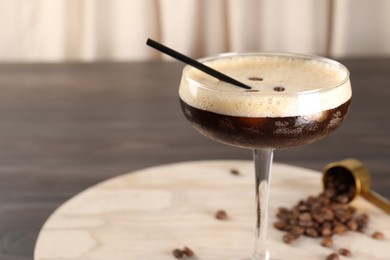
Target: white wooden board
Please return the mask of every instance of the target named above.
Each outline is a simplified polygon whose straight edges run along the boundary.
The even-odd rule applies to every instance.
[[[253,163],[249,161],[192,161],[149,168],[120,176],[106,181],[90,188],[74,197],[58,208],[47,221],[40,232],[35,249],[35,260],[173,260],[172,249],[188,246],[195,252],[197,260],[236,260],[251,256],[253,241],[254,215],[254,178]],[[273,228],[272,224],[275,220],[275,213],[278,207],[285,206],[290,207],[299,200],[310,195],[317,195],[321,190],[321,173],[315,171],[292,166],[274,163],[271,183],[270,210],[269,246],[272,258],[291,260],[298,259],[323,260],[333,250],[320,246],[320,239],[301,238],[291,245],[284,244],[281,238],[283,233]],[[390,217],[363,199],[359,198],[353,202],[360,212],[366,212],[372,217],[366,234],[351,232],[345,235],[334,237],[335,248],[344,247],[351,251],[355,260],[379,259],[390,260]],[[229,216],[229,220],[223,221],[215,219],[214,214],[219,209],[225,210]],[[372,239],[369,235],[376,230],[382,231],[387,238],[381,241]],[[237,168],[241,174],[237,176],[230,174],[230,168]]]

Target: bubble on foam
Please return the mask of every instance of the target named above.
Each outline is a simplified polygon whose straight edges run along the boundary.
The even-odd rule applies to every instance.
[[[217,113],[235,116],[256,117],[279,117],[311,114],[334,108],[348,101],[352,96],[349,80],[345,81],[342,86],[331,89],[347,77],[347,71],[335,64],[317,60],[310,60],[299,58],[268,56],[237,56],[208,62],[208,65],[251,86],[253,91],[248,91],[233,85],[217,80],[206,74],[190,67],[185,68],[179,90],[179,94],[182,100],[193,107]],[[312,89],[327,89],[320,92],[306,93]],[[259,77],[264,80],[258,81],[250,80],[249,77]],[[274,87],[283,87],[284,91],[275,91]]]

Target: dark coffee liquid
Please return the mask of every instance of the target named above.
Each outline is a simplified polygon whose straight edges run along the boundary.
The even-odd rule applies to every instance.
[[[333,109],[323,111],[322,113],[311,115],[287,117],[264,117],[257,118],[233,116],[224,115],[199,109],[191,106],[180,100],[180,103],[185,116],[192,124],[196,129],[206,136],[220,142],[235,146],[246,148],[286,148],[304,145],[317,141],[332,132],[340,126],[346,115],[352,99]]]

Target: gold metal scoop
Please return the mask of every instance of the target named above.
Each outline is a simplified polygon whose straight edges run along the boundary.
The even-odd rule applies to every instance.
[[[322,179],[324,187],[325,188],[329,186],[332,180],[336,180],[342,187],[342,189],[336,191],[338,195],[343,195],[348,196],[349,202],[355,198],[360,195],[364,198],[372,203],[390,215],[390,203],[387,199],[383,197],[371,190],[371,176],[368,170],[361,161],[354,159],[346,159],[339,162],[334,162],[327,165],[325,167],[323,170],[323,179]],[[343,193],[345,194],[338,194]]]

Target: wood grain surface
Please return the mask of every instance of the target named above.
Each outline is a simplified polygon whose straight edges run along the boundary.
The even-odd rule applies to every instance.
[[[194,257],[182,259],[195,260],[228,260],[249,259],[253,251],[255,215],[254,169],[252,161],[224,160],[208,160],[183,162],[156,166],[121,175],[98,184],[78,194],[60,206],[49,218],[39,234],[34,253],[34,260],[175,260],[172,251],[176,248],[190,247],[194,253]],[[352,252],[354,260],[388,260],[390,255],[388,248],[390,241],[390,216],[362,198],[358,198],[351,203],[357,210],[358,214],[367,214],[370,219],[369,227],[362,232],[348,232],[342,235],[333,235],[334,245],[330,248],[321,246],[321,238],[311,238],[302,236],[291,244],[284,243],[282,238],[285,233],[273,227],[279,207],[290,208],[302,199],[320,194],[322,187],[320,172],[279,163],[274,163],[272,170],[269,211],[269,220],[268,237],[271,259],[286,260],[324,260],[330,254],[341,248],[346,248]],[[378,241],[370,236],[379,229],[386,238]],[[217,210],[224,210],[228,217],[224,220],[220,220],[215,217]],[[231,169],[237,170],[238,174],[231,174]]]
[[[250,151],[215,143],[200,135],[186,122],[179,108],[177,91],[183,65],[175,62],[141,62],[137,63],[47,64],[0,64],[0,246],[0,260],[20,260],[31,259],[37,235],[46,218],[64,201],[93,184],[124,173],[150,166],[173,162],[203,159],[251,159]],[[390,73],[390,58],[358,58],[341,60],[350,70],[353,89],[353,102],[348,118],[340,129],[327,138],[312,145],[276,152],[275,161],[304,167],[320,171],[327,163],[350,157],[361,159],[372,172],[374,190],[390,198]]]

